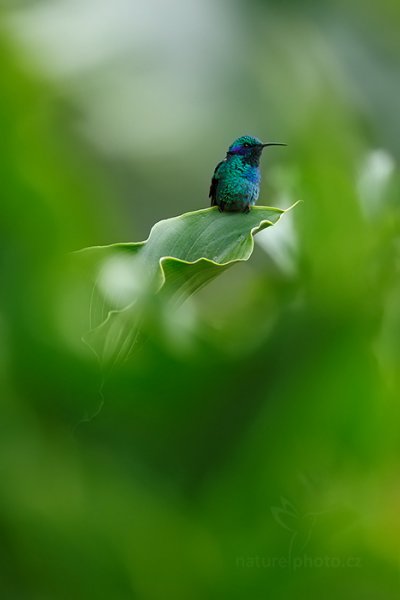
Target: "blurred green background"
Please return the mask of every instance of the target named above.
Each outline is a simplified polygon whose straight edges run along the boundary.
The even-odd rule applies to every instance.
[[[266,1],[256,0],[60,0],[31,2],[14,0],[0,7],[0,133],[1,212],[0,363],[1,394],[0,445],[0,597],[5,600],[112,599],[162,600],[263,598],[398,599],[400,590],[399,444],[400,348],[400,203],[399,192],[400,122],[400,6],[397,0]],[[274,228],[258,235],[253,259],[229,270],[170,317],[132,360],[106,377],[76,339],[76,317],[82,310],[79,294],[66,283],[62,267],[66,253],[84,246],[145,239],[153,222],[207,205],[210,174],[232,140],[245,132],[290,146],[264,153],[261,204],[285,207],[300,198],[304,201]]]

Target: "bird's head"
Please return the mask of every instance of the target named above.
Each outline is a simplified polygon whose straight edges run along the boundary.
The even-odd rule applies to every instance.
[[[239,156],[244,158],[248,162],[253,162],[257,164],[265,147],[274,145],[285,146],[287,144],[275,143],[264,143],[256,137],[245,135],[235,140],[228,149],[227,156]]]

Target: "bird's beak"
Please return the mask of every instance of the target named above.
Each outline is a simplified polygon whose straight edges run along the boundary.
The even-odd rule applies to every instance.
[[[265,144],[261,144],[263,148],[269,146],[287,146],[287,144],[281,143],[267,143]]]

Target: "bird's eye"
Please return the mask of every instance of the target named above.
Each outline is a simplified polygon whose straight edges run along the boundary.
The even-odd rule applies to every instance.
[[[242,145],[247,148],[251,146],[250,145],[248,142],[246,142]]]

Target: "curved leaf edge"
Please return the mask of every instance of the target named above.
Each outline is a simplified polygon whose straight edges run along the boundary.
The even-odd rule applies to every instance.
[[[191,211],[172,217],[160,220],[151,227],[149,235],[145,240],[137,242],[116,242],[111,244],[99,245],[95,245],[86,247],[72,251],[72,254],[79,254],[96,250],[101,250],[117,248],[123,249],[138,248],[146,244],[149,240],[155,227],[164,222],[175,219],[184,220],[194,215],[198,215],[210,212],[218,212],[218,207],[209,207],[195,211]],[[276,207],[256,205],[251,210],[256,212],[268,210],[282,215],[292,210],[302,200],[298,200],[292,205],[286,209],[281,209]],[[259,225],[250,231],[250,235],[254,234],[268,226],[274,224],[271,222],[266,220],[262,220]],[[202,259],[198,259],[192,262],[188,261],[182,261],[192,264]],[[267,223],[269,224],[259,229],[262,223]],[[161,257],[160,260],[167,258],[176,258],[174,257]],[[226,263],[216,263],[214,264],[222,265]]]
[[[252,255],[254,248],[254,236],[261,231],[275,224],[271,221],[264,219],[255,227],[250,230],[248,236],[250,239],[251,244],[245,257],[220,263],[204,257],[202,257],[194,261],[187,261],[171,256],[164,256],[159,259],[159,265],[161,272],[160,284],[154,293],[159,293],[166,281],[166,277],[164,265],[167,261],[172,261],[187,265],[191,265],[204,263],[223,268],[237,263],[246,262]],[[156,223],[151,229],[148,238],[141,242],[123,242],[105,245],[92,246],[75,251],[74,254],[81,253],[88,251],[120,247],[121,249],[144,246],[150,238],[152,231],[157,224],[170,219],[165,219]],[[121,314],[128,311],[134,306],[136,300],[134,300],[126,306],[120,309],[113,309],[109,311],[105,319],[95,327],[88,330],[81,338],[82,342],[86,345],[97,355],[85,338],[87,336],[105,327],[110,320],[114,315]],[[259,206],[253,207],[252,210],[270,210],[278,213],[282,215],[292,210],[302,200],[299,200],[286,209],[280,209],[275,207]],[[185,213],[176,217],[170,217],[173,218],[182,219],[188,216],[218,209],[217,207],[213,207]]]

